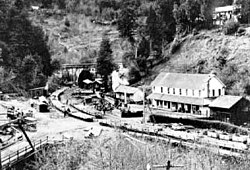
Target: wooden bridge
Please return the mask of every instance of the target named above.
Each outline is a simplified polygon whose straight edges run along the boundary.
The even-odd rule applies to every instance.
[[[35,149],[35,152],[33,149],[28,143],[24,147],[20,148],[17,150],[13,152],[6,154],[3,155],[4,151],[5,150],[0,151],[0,153],[2,152],[0,163],[0,168],[1,170],[5,170],[10,168],[14,165],[28,158],[42,149],[45,145],[50,144],[54,144],[57,142],[55,141],[50,140],[48,136],[44,138],[42,138],[38,140],[33,141],[32,143]],[[62,137],[62,141],[64,141],[64,137]]]

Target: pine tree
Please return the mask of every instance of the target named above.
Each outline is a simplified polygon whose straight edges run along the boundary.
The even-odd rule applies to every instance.
[[[134,32],[137,27],[136,21],[137,19],[136,11],[134,6],[130,4],[125,4],[121,11],[121,12],[118,18],[118,29],[120,33],[120,36],[124,38],[128,38],[128,39],[133,45],[134,41],[134,37],[133,39]]]
[[[150,52],[156,51],[159,55],[161,51],[162,40],[162,36],[161,23],[160,19],[157,15],[155,11],[151,6],[150,8],[149,15],[146,21],[146,31],[149,36],[150,42]]]
[[[157,6],[158,6],[157,13],[159,14],[161,22],[161,26],[162,36],[165,42],[166,41],[168,43],[172,41],[174,38],[176,31],[176,24],[173,15],[174,0],[161,0],[156,3],[158,3]]]
[[[107,90],[109,89],[108,84],[108,78],[110,74],[111,74],[114,69],[115,65],[113,61],[112,52],[110,41],[108,38],[104,37],[101,43],[99,52],[97,60],[97,73],[101,75],[103,79],[105,90]]]
[[[1,56],[1,60],[0,64],[7,70],[9,70],[16,74],[16,80],[14,80],[17,84],[22,85],[22,83],[19,79],[23,80],[27,80],[32,77],[32,82],[27,83],[23,83],[23,88],[26,89],[30,88],[32,86],[43,86],[47,76],[51,76],[53,69],[51,66],[51,56],[47,44],[47,40],[42,29],[42,28],[33,25],[29,19],[27,13],[25,9],[17,9],[18,6],[22,6],[22,1],[20,0],[14,1],[16,2],[13,6],[10,2],[10,4],[6,1],[0,0],[0,5],[3,5],[5,8],[0,7],[0,14],[0,45],[2,49]],[[32,68],[34,71],[31,76],[28,71],[24,71],[19,67],[26,68]],[[32,67],[28,67],[30,62],[37,66],[35,69]]]
[[[143,37],[139,44],[138,50],[137,54],[138,56],[136,60],[138,64],[140,70],[145,72],[146,74],[148,70],[147,65],[147,60],[150,54],[150,45],[146,38],[144,37]]]

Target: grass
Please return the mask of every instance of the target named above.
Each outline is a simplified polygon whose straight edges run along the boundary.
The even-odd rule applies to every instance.
[[[240,159],[226,157],[222,157],[212,153],[206,149],[187,149],[180,147],[174,147],[156,140],[156,141],[139,140],[134,138],[127,137],[118,132],[106,134],[96,139],[89,139],[82,141],[72,141],[62,146],[56,146],[51,148],[45,152],[45,151],[37,157],[37,161],[32,164],[32,169],[51,170],[55,169],[96,170],[133,170],[131,169],[140,170],[145,170],[148,163],[149,164],[154,165],[165,164],[169,159],[172,165],[181,165],[184,167],[176,168],[174,169],[189,170],[213,170],[230,169],[245,170],[250,166],[250,162],[248,158]]]
[[[44,15],[36,16],[34,15],[32,18],[33,22],[43,27],[46,32],[48,36],[48,44],[50,47],[53,59],[59,59],[62,63],[73,64],[78,64],[82,62],[94,62],[97,55],[93,56],[92,54],[99,50],[99,47],[102,40],[102,37],[106,35],[110,38],[112,46],[114,59],[120,61],[123,54],[126,49],[123,48],[123,41],[118,37],[118,32],[114,26],[103,26],[91,23],[89,17],[87,17],[83,14],[67,14],[67,15],[57,18],[53,16],[48,17],[42,16]],[[70,26],[66,27],[65,23],[66,17],[69,22]]]

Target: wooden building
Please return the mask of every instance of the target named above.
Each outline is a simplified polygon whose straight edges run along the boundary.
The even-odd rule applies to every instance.
[[[127,100],[128,103],[134,102],[135,103],[141,102],[143,101],[143,97],[144,95],[142,90],[138,88],[134,87],[127,86],[123,85],[119,85],[115,90],[114,92],[115,92],[116,99],[121,100],[119,101],[123,101]]]
[[[236,21],[234,22],[238,22],[238,19],[241,18],[241,6],[239,5],[227,5],[229,6],[217,7],[216,7],[213,13],[213,24],[215,25],[222,26],[224,25],[226,21],[231,20]]]
[[[48,91],[46,87],[39,87],[37,88],[29,89],[29,94],[31,97],[35,97],[46,96],[48,95]]]
[[[169,110],[170,111],[200,115],[206,117],[210,117],[210,112],[209,105],[213,99],[217,97],[225,94],[225,86],[219,79],[216,75],[212,74],[193,74],[171,73],[161,72],[151,84],[152,89],[152,93],[147,98],[151,100],[151,107]]]
[[[239,125],[250,121],[250,101],[240,96],[236,96],[226,95],[224,96],[220,96],[213,101],[209,106],[211,111],[211,117],[217,120],[228,122]]]

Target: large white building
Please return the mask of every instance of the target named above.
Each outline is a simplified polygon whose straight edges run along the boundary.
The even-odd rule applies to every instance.
[[[175,73],[171,73],[161,72],[151,84],[152,88],[152,93],[148,97],[151,101],[152,107],[159,108],[186,113],[201,115],[208,117],[210,116],[210,112],[209,105],[213,100],[219,96],[225,95],[225,86],[215,74],[189,74]]]

